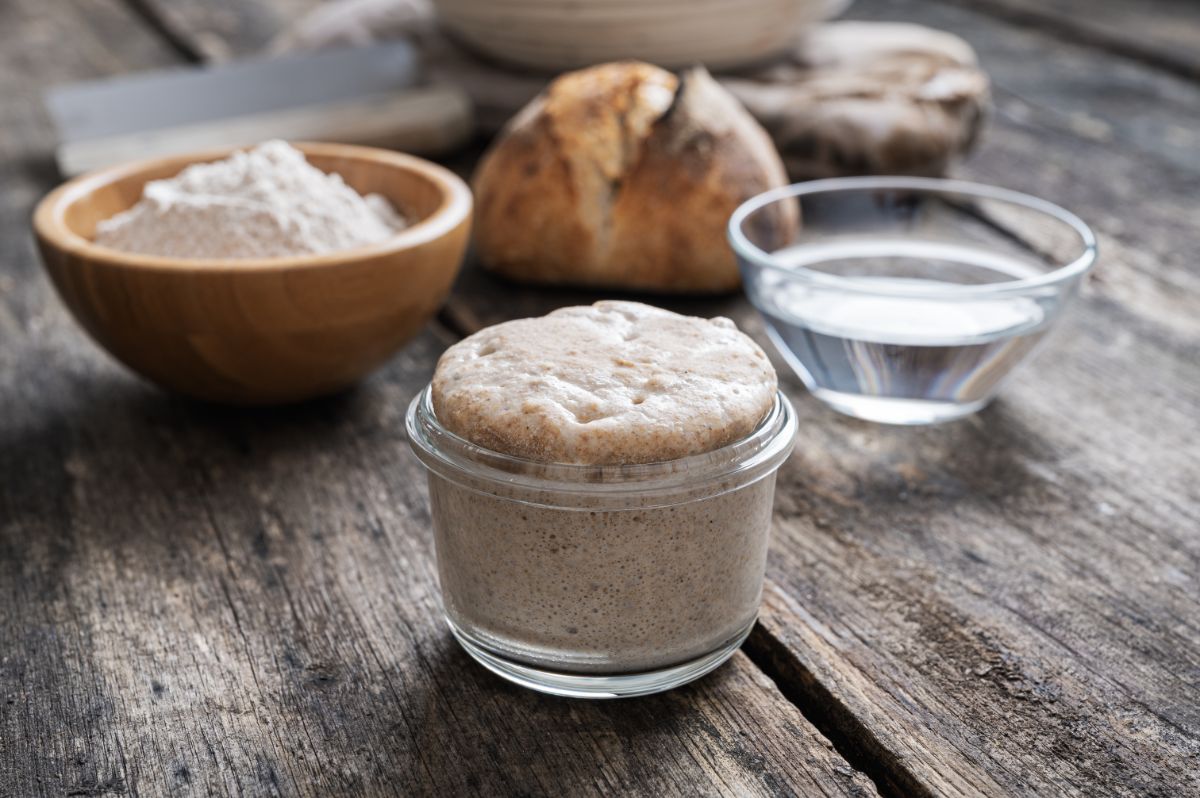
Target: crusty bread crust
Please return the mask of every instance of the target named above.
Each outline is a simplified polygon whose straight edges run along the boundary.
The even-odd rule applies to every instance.
[[[730,291],[740,285],[736,262],[725,238],[725,225],[736,206],[756,194],[787,183],[784,168],[766,132],[700,67],[680,77],[646,64],[625,61],[563,75],[516,117],[485,156],[475,176],[477,252],[486,267],[520,281],[640,290],[709,293]],[[781,240],[796,226],[796,206],[783,203],[768,212]]]

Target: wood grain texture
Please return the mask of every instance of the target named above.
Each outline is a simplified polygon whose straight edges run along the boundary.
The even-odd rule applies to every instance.
[[[870,0],[852,5],[845,18],[870,17],[879,8],[887,8],[886,20],[920,21],[941,6],[959,6],[968,13],[979,12],[1024,28],[1127,57],[1194,79],[1200,77],[1200,13],[1192,0],[1155,0],[1151,3],[1132,3],[1127,0],[888,0]],[[136,0],[135,4],[159,20],[180,39],[197,60],[219,60],[256,53],[267,46],[282,29],[319,5],[320,0],[257,0],[251,3],[234,0]]]
[[[218,62],[256,53],[267,46],[275,35],[318,5],[321,0],[272,0],[268,2],[232,0],[125,0],[126,4],[151,30],[170,43],[181,57],[191,62]]]
[[[1200,247],[1197,150],[1172,144],[1193,129],[1200,88],[1171,74],[977,14],[933,3],[859,3],[851,12],[866,18],[906,17],[963,33],[979,50],[998,87],[998,111],[979,152],[958,171],[962,176],[1031,191],[1080,212],[1101,235],[1101,262],[1084,295],[1046,352],[1008,387],[994,407],[971,420],[935,430],[896,430],[845,420],[802,397],[798,452],[781,472],[776,535],[762,627],[746,649],[853,759],[867,767],[888,792],[905,795],[1200,795],[1200,516],[1200,329],[1195,314],[1200,282],[1189,255]],[[598,298],[586,292],[549,291],[527,300],[506,284],[470,269],[457,289],[450,317],[464,328]],[[762,325],[742,302],[649,299],[685,312],[731,315],[757,336]],[[1128,104],[1111,95],[1115,86],[1128,87]],[[787,391],[801,397],[804,390],[791,378]]]
[[[277,411],[226,410],[170,398],[136,380],[87,342],[40,273],[28,228],[30,209],[55,180],[50,165],[52,138],[35,93],[46,83],[171,63],[175,54],[114,3],[12,0],[0,33],[0,149],[0,341],[0,795],[603,795],[873,795],[873,784],[847,764],[745,655],[699,683],[661,697],[627,702],[581,703],[540,697],[489,676],[455,646],[440,619],[423,478],[403,436],[403,412],[450,338],[431,327],[361,389],[335,398]]]
[[[1027,120],[1068,133],[1077,138],[1194,170],[1200,139],[1200,110],[1195,101],[1195,82],[1095,48],[1065,43],[1059,33],[1004,22],[972,8],[971,4],[928,0],[861,0],[851,6],[848,16],[875,21],[902,19],[959,33],[976,49],[982,66],[995,78],[994,93],[999,112],[1017,121]],[[1160,9],[1178,9],[1182,18],[1182,6],[1168,2],[1149,3],[1138,17],[1155,20]],[[1190,24],[1180,20],[1177,26],[1181,31],[1200,28],[1200,7],[1192,3]],[[1121,5],[1132,10],[1140,4],[1096,2],[1097,10]],[[1129,25],[1126,40],[1138,42],[1139,26]],[[1200,58],[1200,37],[1195,48]]]
[[[862,2],[853,13],[939,22],[972,40],[1000,87],[998,119],[962,174],[1040,193],[1082,213],[1101,233],[1102,259],[1095,278],[1051,348],[983,416],[940,430],[890,432],[840,419],[807,400],[798,403],[809,434],[785,472],[764,622],[747,651],[853,755],[871,762],[882,783],[898,794],[1196,794],[1197,752],[1197,527],[1197,279],[1187,254],[1196,250],[1196,170],[1187,134],[1196,105],[1194,87],[1142,66],[956,8],[927,3]],[[256,478],[246,490],[273,496],[359,490],[337,476],[342,455],[327,460],[334,487],[294,479],[299,460],[274,452],[280,441],[313,436],[313,419],[262,426],[254,417],[191,418],[194,409],[143,394],[150,404],[117,400],[117,438],[103,424],[79,422],[63,398],[7,422],[16,430],[50,428],[38,455],[4,465],[22,476],[4,504],[46,520],[17,542],[59,552],[72,569],[113,548],[114,532],[99,536],[106,548],[72,548],[103,523],[80,505],[38,499],[41,491],[74,496],[67,456],[129,473],[111,450],[152,430],[138,456],[220,438],[230,447],[198,455],[223,475],[240,457],[265,459],[287,474]],[[39,772],[86,773],[93,795],[110,783],[91,763],[119,761],[122,740],[153,747],[134,732],[149,716],[127,676],[99,682],[72,675],[97,651],[138,662],[149,636],[104,626],[62,596],[94,596],[77,577],[56,593],[52,576],[41,576],[24,617],[74,616],[58,630],[23,632],[46,649],[35,686],[77,685],[49,699],[107,759],[55,760]],[[29,318],[52,340],[19,350],[22,370],[4,393],[31,405],[46,391],[94,391],[94,371],[116,373],[71,339],[74,333],[47,302],[18,302],[10,279],[0,325],[23,334]],[[203,773],[235,773],[248,793],[273,789],[255,782],[256,751],[277,751],[252,724],[289,729],[248,689],[230,711],[174,747],[197,752],[213,740],[219,757],[240,756],[238,766]],[[596,297],[576,292],[517,293],[508,284],[470,272],[449,317],[464,328]],[[270,639],[285,613],[236,598],[240,618],[256,618],[248,639]],[[539,752],[588,759],[592,755],[560,720]],[[728,300],[678,303],[687,313],[727,313],[754,326],[744,304]],[[243,511],[269,517],[271,510],[238,492],[234,510],[219,509],[223,527],[243,528]],[[346,581],[325,576],[348,558],[300,568],[308,584]],[[230,549],[239,570],[266,569],[243,541]],[[654,755],[679,762],[684,721]],[[104,723],[103,706],[139,708],[122,727]],[[569,783],[616,791],[625,781],[592,781],[575,766]],[[266,592],[258,581],[226,581],[235,597]],[[224,562],[218,547],[189,545],[195,561]],[[637,723],[592,736],[616,748]],[[184,434],[168,423],[146,425],[155,414],[184,415]],[[151,515],[178,523],[196,513],[196,501],[177,516],[159,507]],[[496,775],[479,784],[513,792],[520,784]],[[335,428],[347,411],[308,409]],[[162,492],[154,476],[132,481],[142,494]],[[220,607],[221,578],[198,592]],[[351,740],[318,723],[317,740]],[[482,715],[505,718],[515,704],[500,704]],[[178,466],[167,487],[196,477]],[[313,625],[330,611],[310,609],[300,617]],[[66,371],[42,376],[38,357]],[[398,394],[390,369],[377,383]],[[137,540],[119,549],[126,569]],[[169,536],[157,532],[149,541],[170,549]],[[482,731],[452,751],[489,739]],[[369,601],[345,602],[363,616]],[[297,704],[311,695],[290,685]],[[381,402],[363,391],[353,401]],[[115,498],[99,509],[120,512]]]
[[[792,460],[780,494],[800,503],[781,512],[780,561],[764,627],[790,651],[794,684],[813,678],[845,711],[857,719],[870,718],[866,750],[887,750],[898,784],[941,794],[1045,793],[1163,795],[1200,793],[1200,653],[1195,618],[1200,617],[1200,494],[1194,484],[1200,469],[1200,330],[1191,311],[1200,297],[1200,281],[1183,254],[1200,246],[1196,217],[1200,159],[1161,146],[1162,131],[1189,127],[1200,93],[1195,86],[1092,50],[1055,44],[1055,38],[961,14],[1001,90],[995,127],[961,174],[1045,195],[1084,215],[1100,233],[1101,262],[1083,302],[1044,356],[1005,393],[1000,404],[971,423],[941,430],[884,433],[839,420],[832,430],[823,424],[812,448],[835,453]],[[1113,134],[1090,137],[1054,106],[1054,98],[1083,107]],[[1114,77],[1138,84],[1141,95],[1124,110],[1114,102],[1095,102]],[[1048,53],[1039,96],[1029,99],[1029,52]],[[1148,111],[1141,131],[1128,124],[1131,106]]]
[[[1133,3],[1123,0],[941,0],[983,12],[1020,25],[1055,34],[1065,39],[1122,55],[1192,79],[1200,79],[1200,11],[1192,0],[1156,0],[1152,3]]]
[[[558,794],[768,794],[871,795],[871,783],[848,767],[744,656],[696,686],[649,700],[596,704],[550,699],[504,684],[475,665],[455,645],[440,620],[423,480],[401,432],[403,412],[414,385],[426,380],[443,341],[426,335],[365,388],[346,396],[285,411],[229,412],[170,400],[118,374],[81,381],[74,393],[45,398],[4,435],[3,583],[12,585],[3,637],[19,643],[4,662],[6,749],[1,780],[17,794],[282,794],[337,795]]]

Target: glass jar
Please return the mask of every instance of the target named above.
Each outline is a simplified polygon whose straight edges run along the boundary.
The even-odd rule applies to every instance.
[[[658,463],[631,465],[578,465],[537,462],[482,448],[450,432],[437,421],[428,387],[410,404],[406,427],[414,452],[426,466],[443,604],[452,633],[476,660],[506,679],[543,692],[580,697],[619,697],[659,692],[698,678],[728,659],[748,634],[756,618],[761,596],[776,471],[792,450],[796,429],[795,412],[781,392],[766,418],[746,438],[710,452]]]

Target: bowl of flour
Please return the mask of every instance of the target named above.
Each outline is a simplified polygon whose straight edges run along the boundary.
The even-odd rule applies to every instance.
[[[167,157],[118,166],[69,181],[44,198],[34,213],[34,230],[45,267],[61,298],[92,338],[127,367],[167,389],[201,399],[236,404],[288,403],[343,390],[386,360],[418,332],[441,305],[457,274],[466,246],[473,202],[467,185],[448,170],[418,158],[385,150],[347,145],[272,141],[249,149]]]

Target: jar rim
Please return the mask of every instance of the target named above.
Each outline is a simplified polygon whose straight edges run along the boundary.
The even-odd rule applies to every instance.
[[[778,391],[772,408],[754,430],[745,437],[717,449],[671,460],[650,463],[599,465],[543,462],[503,453],[476,444],[443,427],[434,413],[431,385],[427,387],[410,402],[406,418],[406,429],[411,447],[426,467],[450,479],[455,473],[468,474],[475,479],[554,493],[643,495],[701,488],[705,482],[737,478],[739,483],[747,483],[778,467],[791,452],[797,429],[795,410],[785,395]]]

